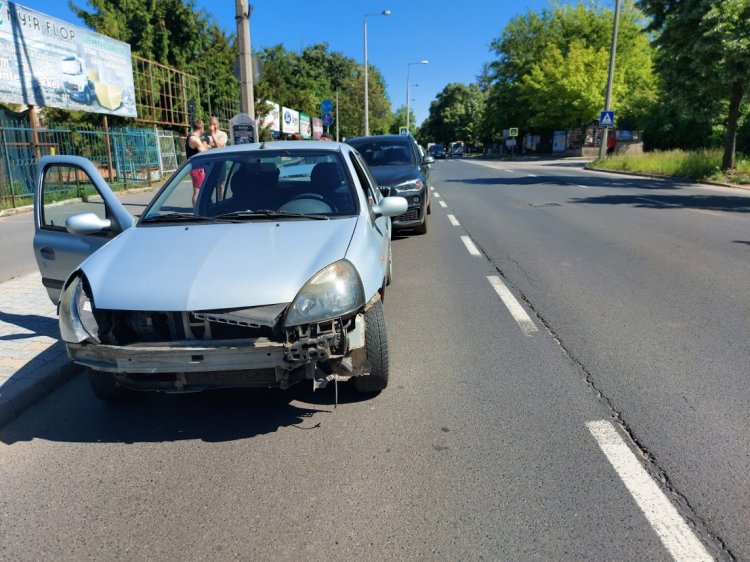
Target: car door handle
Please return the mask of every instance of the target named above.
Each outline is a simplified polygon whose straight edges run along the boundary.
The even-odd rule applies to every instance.
[[[55,253],[53,249],[49,247],[43,247],[40,249],[40,253],[43,258],[53,260],[55,259]]]

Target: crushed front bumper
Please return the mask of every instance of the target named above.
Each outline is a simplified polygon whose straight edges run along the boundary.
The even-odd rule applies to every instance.
[[[334,375],[341,379],[367,373],[364,357],[364,316],[360,313],[345,323],[338,320],[287,329],[287,341],[274,341],[264,337],[232,340],[186,340],[117,346],[91,343],[66,344],[70,360],[97,371],[113,373],[121,385],[139,390],[188,391],[225,387],[287,387],[304,379],[312,379]],[[317,373],[318,364],[325,364],[328,372],[322,376]]]

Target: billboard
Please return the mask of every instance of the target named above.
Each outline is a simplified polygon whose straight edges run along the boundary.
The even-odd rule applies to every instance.
[[[298,111],[284,107],[282,107],[282,132],[285,134],[290,134],[299,133],[299,128],[300,120]]]
[[[130,45],[27,8],[13,2],[0,2],[0,101],[4,102],[100,113],[131,117],[137,117]]]
[[[269,111],[261,117],[259,121],[259,127],[268,129],[274,132],[280,132],[280,105],[271,101],[265,102],[265,107]]]
[[[300,131],[302,139],[312,139],[312,132],[311,117],[304,113],[300,113]]]
[[[313,140],[320,140],[322,134],[324,129],[323,123],[322,119],[318,118],[312,118],[312,124]]]

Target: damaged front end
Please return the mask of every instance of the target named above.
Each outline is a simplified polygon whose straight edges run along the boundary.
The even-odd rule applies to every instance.
[[[324,386],[330,381],[369,374],[365,351],[365,311],[379,296],[365,306],[335,318],[288,325],[287,313],[292,303],[215,311],[173,312],[130,311],[97,309],[91,299],[84,277],[77,277],[66,289],[61,299],[60,312],[61,332],[72,360],[93,370],[113,374],[119,385],[138,390],[153,390],[171,392],[187,392],[226,387],[279,387],[283,389],[303,380],[312,380],[315,388]]]

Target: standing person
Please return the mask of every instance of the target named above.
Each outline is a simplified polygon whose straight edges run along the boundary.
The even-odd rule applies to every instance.
[[[219,129],[219,120],[217,116],[212,116],[209,121],[209,129],[204,139],[210,148],[218,148],[226,146],[228,138],[227,133]]]
[[[193,123],[193,128],[186,140],[186,157],[189,159],[194,155],[207,150],[211,147],[202,140],[204,129],[204,122],[199,119],[195,119]],[[197,200],[199,190],[205,178],[205,170],[201,167],[194,167],[190,173],[192,180],[193,191],[192,202],[194,206]]]

